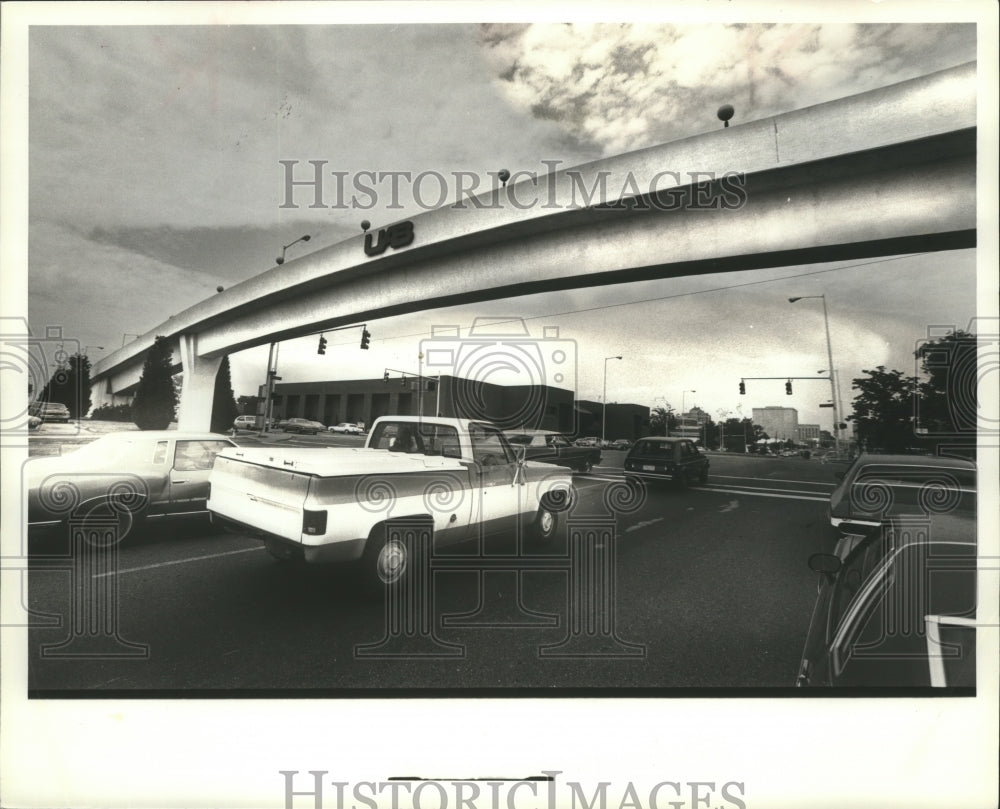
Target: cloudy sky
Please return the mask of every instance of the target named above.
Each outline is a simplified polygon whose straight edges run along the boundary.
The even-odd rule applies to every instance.
[[[975,26],[956,24],[857,24],[465,23],[421,24],[34,26],[29,37],[29,318],[35,335],[56,324],[98,358],[207,296],[273,267],[281,246],[308,232],[312,239],[289,249],[290,259],[358,234],[360,220],[395,221],[417,211],[407,188],[401,194],[402,211],[385,207],[283,208],[283,160],[326,160],[330,171],[490,172],[505,167],[543,170],[542,160],[559,160],[563,168],[715,129],[719,104],[732,103],[738,124],[875,88],[977,59]],[[819,300],[787,304],[789,295],[827,295],[834,355],[846,404],[850,378],[878,365],[912,370],[912,348],[932,324],[966,326],[975,313],[975,254],[967,251],[632,284],[502,301],[371,322],[372,349],[361,353],[354,332],[332,334],[326,357],[316,356],[314,337],[281,345],[281,373],[285,381],[379,377],[384,367],[416,369],[418,346],[435,324],[470,325],[475,317],[524,316],[533,332],[551,324],[576,343],[578,397],[601,398],[605,356],[624,356],[608,366],[608,400],[653,405],[659,396],[676,406],[697,404],[712,413],[775,404],[798,407],[801,422],[829,421],[827,385],[803,384],[788,398],[780,382],[752,384],[745,398],[736,393],[741,376],[809,375],[828,366]],[[254,393],[266,370],[266,347],[232,356],[236,394]]]

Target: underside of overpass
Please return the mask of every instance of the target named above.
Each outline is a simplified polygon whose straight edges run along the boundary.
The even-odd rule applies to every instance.
[[[723,129],[500,188],[461,207],[452,206],[423,213],[396,227],[375,224],[390,245],[376,256],[367,254],[364,234],[270,270],[184,311],[94,366],[92,399],[99,405],[113,392],[137,382],[145,354],[157,334],[171,338],[184,371],[179,428],[208,429],[215,376],[223,355],[246,348],[392,315],[526,294],[671,277],[974,247],[976,242],[976,69],[970,64],[883,89],[759,121]],[[392,233],[413,237],[392,247]]]

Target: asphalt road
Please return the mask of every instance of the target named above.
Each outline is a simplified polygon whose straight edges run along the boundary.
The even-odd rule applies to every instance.
[[[291,565],[274,561],[254,538],[213,532],[202,518],[165,519],[125,544],[114,560],[74,567],[67,563],[62,537],[34,536],[28,596],[36,625],[29,633],[29,688],[35,697],[71,692],[129,694],[350,694],[368,691],[417,696],[422,688],[455,695],[513,689],[557,695],[581,693],[660,693],[675,689],[787,688],[793,683],[815,595],[815,576],[805,564],[810,553],[830,549],[824,514],[835,468],[812,460],[712,454],[710,483],[680,491],[667,487],[650,490],[641,505],[621,501],[621,453],[605,452],[604,463],[588,476],[575,476],[580,497],[551,548],[524,547],[519,555],[516,537],[502,537],[434,559],[426,609],[400,614],[394,605],[359,593],[352,570]],[[360,443],[352,437],[277,437],[293,443]]]

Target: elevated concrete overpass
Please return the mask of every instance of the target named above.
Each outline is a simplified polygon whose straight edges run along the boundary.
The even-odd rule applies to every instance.
[[[855,96],[613,157],[531,180],[516,181],[458,207],[445,207],[419,214],[405,223],[376,223],[367,236],[363,234],[269,270],[185,310],[94,365],[92,399],[97,406],[138,381],[144,357],[157,334],[170,338],[185,373],[178,422],[181,429],[208,429],[215,375],[224,354],[349,324],[438,307],[525,294],[651,279],[917,252],[974,247],[976,239],[976,65],[969,64]]]

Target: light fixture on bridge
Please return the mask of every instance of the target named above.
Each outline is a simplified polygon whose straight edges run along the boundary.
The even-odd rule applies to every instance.
[[[509,170],[505,169],[501,169],[497,175],[498,179],[502,182],[503,187],[506,187],[507,182],[510,178],[510,174]]]
[[[362,220],[361,225],[363,232],[367,232],[371,226],[371,224],[369,220]]]
[[[724,124],[724,128],[729,126],[729,120],[733,118],[735,111],[733,106],[729,104],[725,104],[718,109],[717,116]]]
[[[276,262],[279,266],[283,264],[285,260],[285,253],[288,248],[299,242],[308,242],[312,237],[307,234],[282,247],[282,253],[280,257],[276,258]]]
[[[216,288],[217,293],[220,293],[224,291],[224,286],[220,285],[219,284]]]

